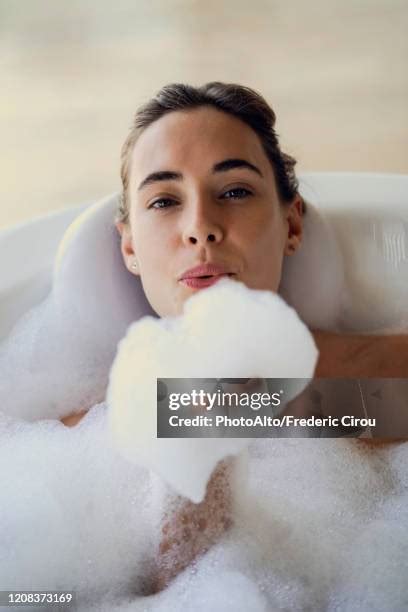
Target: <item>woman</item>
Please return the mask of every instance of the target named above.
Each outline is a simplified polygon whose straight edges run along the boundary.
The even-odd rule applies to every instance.
[[[121,249],[125,265],[132,274],[139,275],[148,301],[159,316],[178,315],[182,310],[183,304],[192,294],[213,284],[225,275],[244,283],[250,288],[278,292],[284,257],[295,253],[302,242],[302,218],[306,210],[294,171],[295,160],[281,151],[275,130],[275,113],[259,94],[246,87],[213,82],[198,88],[177,84],[165,86],[156,96],[137,112],[128,137],[122,149],[121,172],[123,192],[116,225],[121,237]],[[184,503],[177,512],[165,519],[156,576],[151,590],[160,590],[183,568],[217,539],[230,522],[230,495],[227,463],[223,463],[215,471],[209,483],[205,500],[200,504]],[[316,333],[317,345],[331,355],[330,335]],[[83,413],[62,419],[67,426],[76,424]],[[344,357],[344,342],[337,337],[338,354]],[[322,368],[320,375],[330,376],[335,369],[331,360],[331,372]]]

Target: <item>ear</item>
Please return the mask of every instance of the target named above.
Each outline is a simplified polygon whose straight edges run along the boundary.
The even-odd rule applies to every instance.
[[[290,205],[286,205],[284,213],[287,223],[287,234],[284,252],[285,255],[292,255],[297,251],[301,244],[303,232],[303,222],[302,218],[303,214],[303,201],[300,195],[297,194]]]
[[[115,223],[115,224],[118,231],[121,237],[121,251],[124,262],[127,268],[132,274],[136,275],[140,275],[139,266],[134,248],[130,224],[119,221]]]

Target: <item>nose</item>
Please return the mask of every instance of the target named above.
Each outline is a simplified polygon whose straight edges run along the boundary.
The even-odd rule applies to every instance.
[[[187,245],[194,245],[205,246],[209,243],[219,243],[223,238],[224,232],[221,225],[220,219],[218,219],[217,214],[213,207],[210,203],[203,200],[200,200],[189,207],[188,218],[185,219],[185,223],[183,231],[183,242]]]

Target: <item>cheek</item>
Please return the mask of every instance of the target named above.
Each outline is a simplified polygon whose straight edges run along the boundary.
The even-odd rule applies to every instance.
[[[284,225],[279,218],[271,219],[264,219],[258,225],[248,224],[245,230],[245,234],[241,233],[240,238],[240,250],[244,257],[246,264],[246,280],[252,288],[266,289],[277,291],[280,282],[281,272],[285,242],[285,229]]]
[[[283,251],[285,243],[285,227],[280,215],[268,213],[269,214],[258,214],[256,217],[250,216],[241,223],[239,228],[235,228],[235,234],[248,254],[252,254],[255,257],[260,257],[269,262],[279,256]]]
[[[134,248],[140,267],[146,270],[154,268],[157,274],[166,267],[166,263],[171,261],[170,255],[174,247],[174,233],[165,231],[163,227],[158,227],[151,224],[144,224],[135,222],[137,228],[133,234]]]

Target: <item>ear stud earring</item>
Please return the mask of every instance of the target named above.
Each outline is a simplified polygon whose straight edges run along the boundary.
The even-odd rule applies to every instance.
[[[135,260],[133,263],[132,261],[131,268],[135,270],[136,270],[138,266],[137,267],[137,263]]]

